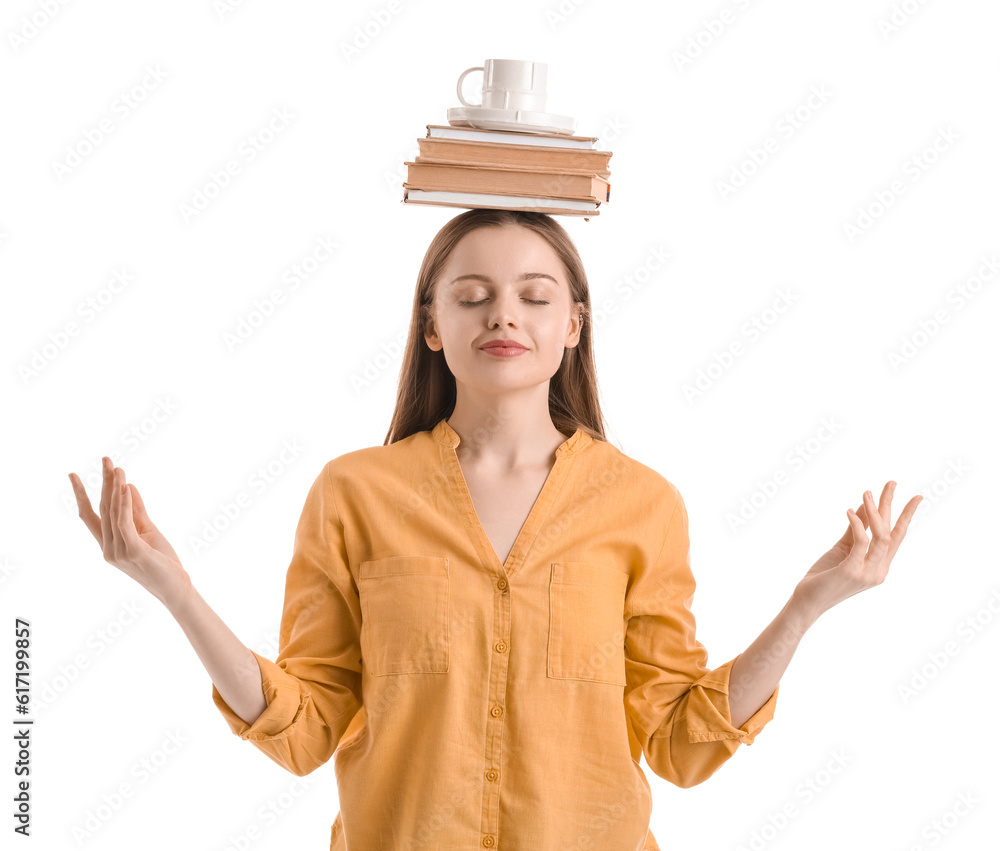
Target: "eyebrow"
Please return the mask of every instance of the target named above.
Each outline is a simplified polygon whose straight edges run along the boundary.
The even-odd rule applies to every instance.
[[[526,272],[519,276],[517,280],[522,281],[536,279],[547,279],[558,286],[558,281],[552,276],[545,273],[531,272]],[[454,278],[450,283],[449,287],[453,286],[462,280],[471,279],[490,283],[491,279],[487,276],[481,274],[471,273]]]

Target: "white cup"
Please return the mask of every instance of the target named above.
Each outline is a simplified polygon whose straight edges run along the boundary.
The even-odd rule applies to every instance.
[[[545,112],[546,96],[547,64],[525,60],[487,59],[483,65],[467,69],[458,77],[457,92],[462,105],[469,107]],[[463,96],[462,85],[466,75],[478,70],[483,72],[481,103],[475,104],[468,102]]]

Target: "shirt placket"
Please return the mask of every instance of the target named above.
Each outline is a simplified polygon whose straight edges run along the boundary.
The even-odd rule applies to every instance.
[[[499,800],[501,784],[500,770],[504,724],[506,686],[508,680],[511,600],[509,581],[504,575],[495,578],[494,611],[496,627],[493,634],[488,697],[489,707],[486,734],[481,821],[481,840],[484,848],[497,848],[499,832]]]
[[[492,582],[493,633],[491,638],[484,759],[480,841],[483,848],[499,848],[499,814],[503,734],[505,730],[506,694],[509,673],[511,609],[512,605],[511,580],[524,560],[562,484],[571,456],[562,451],[557,452],[556,460],[505,562],[501,564],[477,515],[455,451],[453,445],[444,450],[444,460],[449,472],[456,504],[478,553],[483,568],[489,572]]]

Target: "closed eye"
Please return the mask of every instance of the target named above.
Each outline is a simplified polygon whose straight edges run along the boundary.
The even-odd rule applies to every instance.
[[[457,303],[461,306],[476,306],[483,303],[488,299],[484,299],[474,302],[464,301],[460,301]],[[550,303],[547,301],[524,299],[530,303],[538,305],[546,305]]]

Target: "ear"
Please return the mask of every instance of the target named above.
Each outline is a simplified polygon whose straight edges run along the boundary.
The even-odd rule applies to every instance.
[[[586,311],[585,303],[577,302],[572,305],[572,311],[568,329],[564,345],[567,348],[574,348],[579,344],[585,319],[581,321],[581,315],[585,315]]]
[[[439,351],[443,349],[443,344],[437,332],[434,320],[433,312],[426,306],[422,306],[421,309],[424,320],[424,338],[431,350],[435,351]]]

